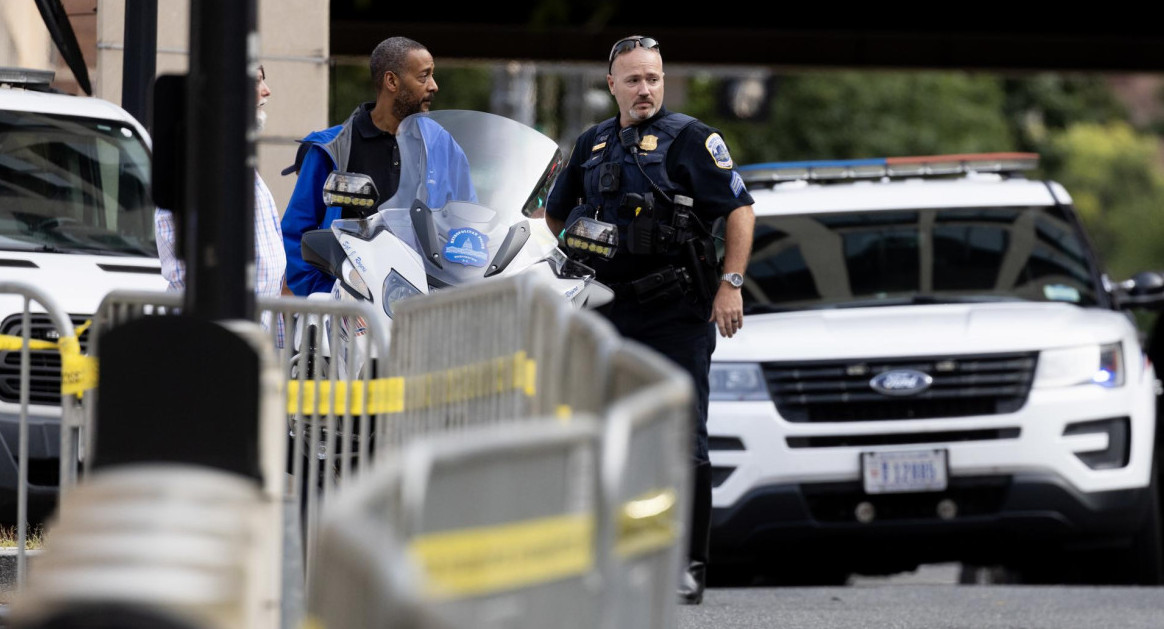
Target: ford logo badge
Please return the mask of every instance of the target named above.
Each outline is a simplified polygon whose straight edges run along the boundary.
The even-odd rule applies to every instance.
[[[901,369],[883,372],[871,379],[869,383],[872,389],[885,395],[898,396],[916,395],[928,389],[933,381],[931,376],[923,372],[907,369]]]

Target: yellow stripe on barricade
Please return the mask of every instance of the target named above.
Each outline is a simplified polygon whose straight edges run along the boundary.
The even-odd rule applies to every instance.
[[[453,367],[446,370],[404,377],[381,378],[368,381],[368,386],[362,381],[336,381],[335,414],[347,413],[349,386],[352,393],[351,414],[363,414],[367,408],[367,414],[394,413],[449,405],[500,394],[510,391],[520,391],[529,397],[536,393],[536,361],[527,357],[524,351],[518,351],[511,357],[502,357],[471,365]],[[328,414],[332,412],[332,380],[322,380],[317,383],[313,380],[300,381],[293,379],[287,383],[287,414]],[[301,389],[303,393],[302,406],[299,399]]]
[[[409,545],[409,554],[427,577],[426,593],[433,598],[446,600],[487,594],[547,583],[584,574],[594,566],[594,516],[587,514],[570,514],[486,527],[431,533],[418,536]]]
[[[322,380],[317,383],[313,380],[301,382],[295,379],[288,381],[287,394],[287,413],[292,415],[299,414],[302,408],[304,414],[313,414],[326,415],[333,412],[333,397],[334,399],[334,414],[341,415],[349,413],[353,415],[372,414],[391,412],[392,404],[393,379],[379,379],[368,381],[338,381]],[[300,391],[302,391],[302,406],[300,406]],[[349,406],[349,389],[351,393]],[[333,384],[335,392],[332,396]]]
[[[651,492],[623,504],[618,516],[618,525],[615,547],[616,553],[624,559],[657,551],[669,547],[677,538],[675,519],[676,494],[674,489],[665,489]]]
[[[55,341],[48,341],[30,338],[28,345],[29,350],[58,350],[61,356],[61,394],[81,397],[85,391],[96,388],[98,381],[98,364],[96,358],[81,353],[79,338],[90,325],[92,321],[87,321],[75,329],[75,334]],[[0,351],[17,351],[25,347],[22,336],[0,335]]]

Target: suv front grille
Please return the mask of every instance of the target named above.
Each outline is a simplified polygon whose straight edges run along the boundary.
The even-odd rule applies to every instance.
[[[839,422],[956,417],[1013,413],[1024,405],[1029,394],[1038,354],[1026,353],[985,355],[792,363],[766,363],[762,365],[769,391],[781,415],[791,422]],[[930,388],[913,395],[885,395],[873,389],[869,383],[876,375],[889,371],[906,369],[923,372],[933,378]]]
[[[54,350],[33,350],[29,353],[30,373],[29,403],[60,406],[60,353]],[[20,384],[21,352],[17,350],[0,351],[0,400],[12,403],[20,403]],[[46,313],[29,313],[30,337],[35,340],[56,341],[59,337],[59,332]],[[22,313],[9,316],[0,325],[0,334],[22,337]],[[75,328],[90,319],[92,315],[69,315]],[[82,353],[87,351],[89,332],[85,331],[79,338]]]

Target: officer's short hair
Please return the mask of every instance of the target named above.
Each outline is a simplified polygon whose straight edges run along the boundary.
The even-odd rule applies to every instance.
[[[391,71],[399,75],[404,68],[408,56],[412,50],[423,50],[427,48],[418,42],[406,37],[398,36],[386,39],[376,46],[370,57],[370,65],[371,77],[374,89],[378,92],[382,85],[384,73]]]

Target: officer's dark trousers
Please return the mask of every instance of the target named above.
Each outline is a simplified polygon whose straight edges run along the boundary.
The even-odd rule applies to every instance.
[[[668,357],[691,375],[695,391],[693,454],[694,490],[689,560],[707,566],[710,528],[711,502],[711,480],[708,444],[707,421],[710,359],[716,344],[716,332],[714,324],[708,321],[710,314],[710,304],[693,303],[688,299],[658,301],[641,304],[633,297],[621,297],[598,311],[609,319],[623,336],[642,343]]]

